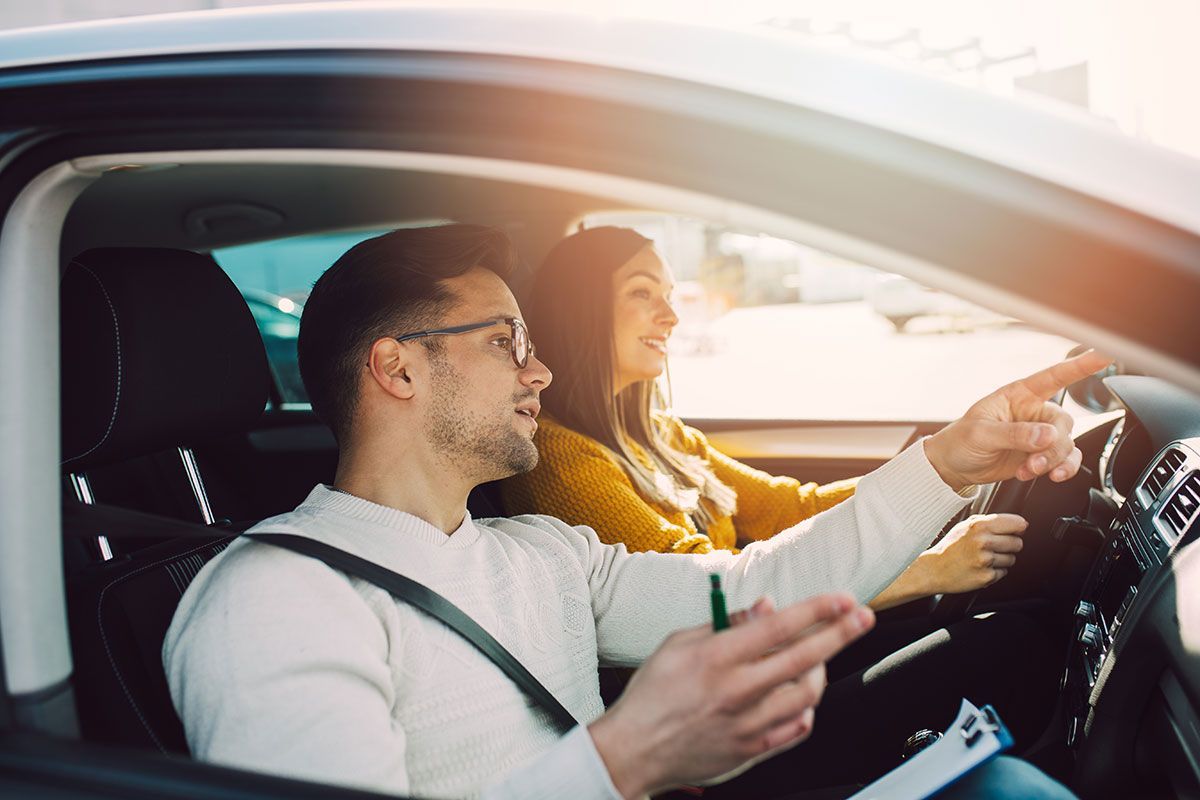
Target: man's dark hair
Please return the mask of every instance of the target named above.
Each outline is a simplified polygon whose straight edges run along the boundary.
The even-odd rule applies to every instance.
[[[338,441],[344,443],[357,402],[359,383],[370,345],[379,338],[436,327],[456,298],[442,283],[479,266],[506,278],[516,262],[515,249],[505,233],[495,228],[469,224],[450,224],[432,227],[401,229],[363,241],[342,255],[316,282],[304,306],[298,342],[299,368],[314,411],[332,430]],[[435,351],[442,347],[439,338],[418,340]]]

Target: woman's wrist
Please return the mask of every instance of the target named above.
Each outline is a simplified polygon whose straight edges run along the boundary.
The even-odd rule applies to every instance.
[[[910,567],[915,595],[914,599],[926,597],[941,593],[943,589],[938,580],[938,570],[937,565],[938,553],[928,550],[919,555],[914,561]]]
[[[940,593],[941,589],[937,582],[937,554],[926,551],[917,557],[897,580],[900,597],[896,597],[897,604],[919,599]]]
[[[918,556],[898,578],[867,604],[874,610],[880,611],[934,594],[938,592],[934,579],[935,570],[932,561],[934,556],[927,551]]]

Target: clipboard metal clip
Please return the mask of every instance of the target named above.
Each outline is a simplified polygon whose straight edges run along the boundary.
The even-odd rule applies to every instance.
[[[991,705],[984,705],[962,725],[959,731],[967,746],[971,746],[985,733],[995,733],[1003,729],[998,716]]]

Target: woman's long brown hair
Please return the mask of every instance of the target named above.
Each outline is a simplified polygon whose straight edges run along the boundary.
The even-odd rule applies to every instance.
[[[555,420],[598,442],[612,452],[644,499],[690,514],[703,530],[718,516],[732,515],[736,507],[736,493],[715,476],[706,461],[681,452],[666,441],[650,410],[656,401],[655,381],[639,381],[613,397],[615,354],[612,274],[644,248],[653,246],[651,240],[629,229],[607,226],[578,231],[554,247],[534,277],[527,319],[540,358],[554,370],[554,388],[543,395],[542,404]],[[637,443],[654,464],[652,469],[641,463],[629,443]],[[669,486],[656,476],[667,475]]]

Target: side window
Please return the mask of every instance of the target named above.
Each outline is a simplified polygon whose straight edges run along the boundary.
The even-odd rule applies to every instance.
[[[261,333],[275,382],[282,402],[286,404],[307,403],[308,397],[300,377],[297,356],[297,342],[304,303],[314,282],[341,255],[352,246],[384,231],[364,231],[297,237],[214,250],[212,255],[243,294]]]
[[[593,215],[584,220],[585,227],[608,224],[630,226],[652,239],[674,273],[676,285],[673,301],[679,322],[669,341],[669,397],[675,411],[685,418],[790,419],[841,421],[949,421],[961,415],[971,403],[997,387],[1063,358],[1075,343],[904,278],[791,241],[670,215],[613,213]]]

